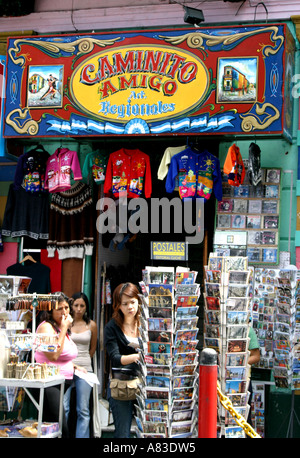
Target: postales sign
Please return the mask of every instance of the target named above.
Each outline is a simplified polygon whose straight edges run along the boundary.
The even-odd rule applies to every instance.
[[[288,32],[287,26],[282,24],[265,26],[186,28],[165,30],[91,34],[25,37],[9,39],[7,62],[6,97],[4,119],[4,137],[100,136],[105,135],[213,134],[283,133],[285,125],[284,102],[285,39]]]

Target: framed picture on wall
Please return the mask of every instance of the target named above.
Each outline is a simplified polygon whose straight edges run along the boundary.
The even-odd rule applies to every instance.
[[[231,226],[231,215],[227,214],[229,215],[223,214],[219,214],[218,216],[217,223],[217,227],[220,228],[230,228]]]
[[[280,169],[267,169],[266,172],[265,182],[268,183],[279,183],[280,181]]]
[[[232,212],[233,210],[233,200],[231,199],[223,199],[222,201],[218,202],[218,212]]]
[[[262,203],[262,213],[269,214],[274,214],[278,213],[278,202],[276,201],[263,200]]]
[[[27,92],[27,106],[31,108],[43,108],[47,107],[52,108],[58,108],[62,107],[63,93],[63,73],[64,65],[32,65],[28,67]]]
[[[279,221],[279,216],[264,216],[264,228],[269,229],[278,229]]]
[[[247,213],[248,203],[248,201],[243,199],[234,199],[233,202],[233,212],[236,213]]]
[[[251,215],[251,213],[256,213],[260,214],[262,209],[262,201],[260,200],[249,200],[248,205],[248,211]]]
[[[237,187],[234,187],[234,197],[249,197],[249,186],[247,185],[241,185]]]
[[[238,214],[236,215],[232,215],[231,218],[232,218],[231,222],[231,226],[232,228],[236,228],[240,229],[241,228],[245,228],[246,220],[246,219],[245,215],[242,215]]]
[[[262,228],[261,227],[261,217],[256,215],[249,215],[251,216],[247,216],[247,228],[258,229]]]
[[[263,248],[262,251],[263,262],[271,262],[273,263],[277,261],[277,252],[278,252],[277,248]]]
[[[279,196],[279,185],[266,185],[265,187],[265,191],[264,196],[267,198],[278,198]]]

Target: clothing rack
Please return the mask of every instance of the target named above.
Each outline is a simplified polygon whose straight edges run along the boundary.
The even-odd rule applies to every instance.
[[[7,300],[6,310],[13,310],[24,309],[22,310],[35,309],[44,311],[50,310],[57,307],[57,299],[61,293],[49,294],[40,294],[34,293],[30,294],[24,293],[26,294],[21,294],[9,296]]]

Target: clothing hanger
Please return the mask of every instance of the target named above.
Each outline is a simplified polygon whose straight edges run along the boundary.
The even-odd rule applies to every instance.
[[[22,263],[28,260],[29,261],[33,262],[34,263],[38,262],[31,256],[31,255],[27,253],[25,257],[19,262]]]
[[[38,145],[28,152],[39,151],[46,152],[46,151],[43,145],[39,143]]]

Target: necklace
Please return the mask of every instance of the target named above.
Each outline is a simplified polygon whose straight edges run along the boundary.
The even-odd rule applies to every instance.
[[[123,328],[124,326],[125,330],[128,329],[126,330],[132,334],[135,334],[136,332],[136,325],[135,325],[133,330],[131,326],[126,324],[127,325],[123,324]]]

